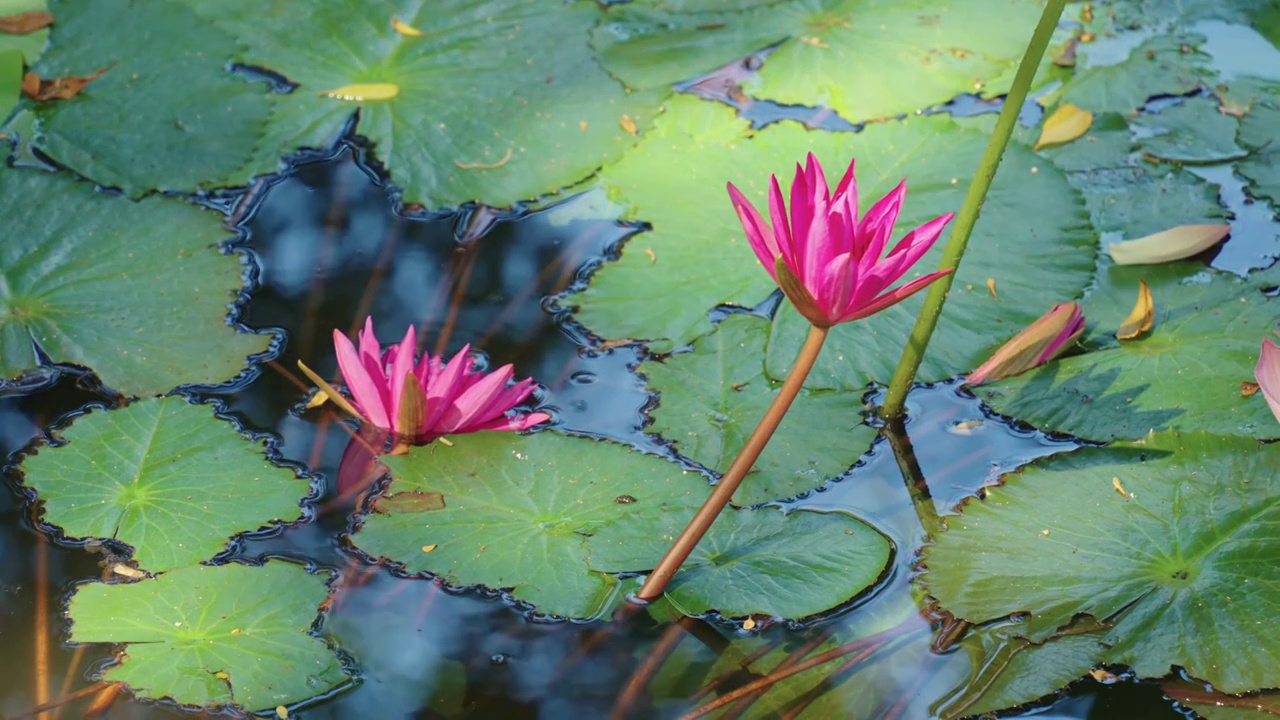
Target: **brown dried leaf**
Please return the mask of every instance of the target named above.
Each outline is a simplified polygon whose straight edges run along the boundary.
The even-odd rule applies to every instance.
[[[30,11],[0,17],[0,33],[19,35],[31,33],[49,26],[53,24],[54,18],[50,13],[43,11]]]
[[[1064,103],[1055,110],[1046,120],[1039,139],[1033,149],[1038,150],[1046,146],[1066,143],[1074,140],[1085,134],[1091,126],[1093,115],[1090,111],[1084,110],[1070,103]]]
[[[1258,383],[1250,381],[1241,381],[1240,386],[1240,392],[1242,397],[1250,397],[1256,394],[1260,391],[1261,387]]]
[[[67,76],[50,80],[42,79],[37,73],[29,72],[23,77],[22,92],[36,101],[66,100],[74,98],[83,91],[88,84],[105,73],[113,67],[114,63],[96,71],[88,76]]]
[[[619,120],[621,127],[629,134],[633,135],[633,136],[638,134],[638,128],[634,120],[628,114],[622,114]]]
[[[1117,330],[1115,334],[1118,340],[1128,340],[1133,339],[1152,329],[1154,322],[1154,307],[1153,298],[1149,287],[1145,280],[1140,280],[1137,299],[1133,309]]]
[[[1119,265],[1154,264],[1178,260],[1193,256],[1208,249],[1225,238],[1232,228],[1226,224],[1196,224],[1176,227],[1133,240],[1110,244],[1109,252],[1113,260]]]

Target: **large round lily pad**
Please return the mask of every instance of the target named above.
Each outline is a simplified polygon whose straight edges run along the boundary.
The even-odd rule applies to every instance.
[[[81,417],[62,433],[67,444],[43,449],[22,463],[26,485],[36,490],[43,507],[42,519],[74,538],[110,538],[134,547],[133,557],[145,571],[161,572],[207,560],[225,549],[229,537],[279,521],[294,521],[300,517],[299,502],[308,494],[309,484],[289,470],[268,463],[260,446],[240,435],[228,422],[215,418],[210,407],[192,405],[179,396],[138,401],[120,410],[99,410]]]
[[[12,378],[40,364],[36,344],[54,362],[91,367],[106,385],[126,394],[159,394],[186,383],[219,383],[240,373],[248,356],[267,350],[269,336],[239,333],[226,324],[227,306],[242,283],[242,266],[235,256],[220,254],[216,245],[227,237],[216,214],[175,199],[154,197],[135,203],[61,174],[0,167],[0,216],[5,220],[0,236],[0,379]]]
[[[184,705],[212,707],[234,704],[252,712],[300,702],[327,692],[349,680],[345,672],[324,641],[308,632],[329,592],[323,576],[313,575],[298,565],[273,561],[261,567],[232,564],[220,566],[191,566],[131,584],[88,583],[78,588],[69,605],[72,642],[125,644],[123,661],[106,669],[101,679],[125,684],[138,696],[157,699],[167,698]]]
[[[721,474],[727,470],[777,393],[778,384],[765,375],[763,352],[770,322],[757,316],[737,315],[722,321],[713,333],[696,341],[693,351],[642,364],[638,370],[648,378],[648,386],[659,393],[658,407],[651,413],[655,421],[647,429],[671,441],[680,453]],[[862,393],[806,390],[799,396],[732,501],[741,506],[787,498],[813,489],[849,468],[869,448],[877,432],[862,422]]]
[[[513,596],[537,606],[543,612],[570,617],[592,617],[606,609],[617,588],[617,579],[588,567],[589,536],[611,522],[632,515],[655,523],[665,513],[681,511],[688,513],[709,491],[701,475],[620,445],[544,432],[525,437],[504,433],[484,433],[451,437],[452,447],[438,443],[413,449],[407,455],[382,457],[393,478],[384,495],[377,500],[352,539],[361,551],[402,564],[409,573],[430,572],[456,585],[478,585],[509,590]]]
[[[1099,273],[1097,286],[1083,304],[1088,326],[1085,341],[1094,351],[1055,362],[1019,376],[974,389],[977,395],[997,411],[1046,429],[1096,440],[1143,437],[1150,430],[1173,429],[1266,437],[1280,437],[1280,427],[1260,396],[1245,397],[1240,390],[1242,381],[1251,381],[1261,342],[1276,322],[1274,300],[1263,291],[1277,284],[1277,271],[1265,271],[1245,281],[1188,262],[1162,266],[1104,266]],[[1135,339],[1118,342],[1113,335],[1135,303],[1141,278],[1148,282],[1155,302],[1153,330]]]
[[[1278,609],[1274,588],[1280,580],[1280,543],[1273,529],[1280,518],[1280,445],[1262,445],[1250,438],[1164,433],[1137,443],[1086,449],[1050,460],[1009,478],[1006,486],[990,489],[985,500],[971,503],[924,552],[927,588],[949,612],[978,623],[1023,612],[1030,615],[1016,631],[1032,640],[1044,639],[1083,614],[1113,625],[1101,640],[1109,648],[1101,660],[1131,666],[1142,677],[1161,677],[1176,666],[1228,693],[1280,685],[1280,647],[1258,640],[1258,629],[1273,622]]]
[[[657,107],[657,93],[628,93],[597,64],[588,45],[589,31],[601,14],[595,3],[545,4],[508,0],[444,0],[391,7],[350,0],[335,2],[277,2],[266,8],[255,0],[238,0],[213,4],[189,0],[189,4],[246,46],[235,59],[279,73],[298,87],[276,101],[274,114],[250,166],[255,173],[274,169],[281,154],[303,147],[324,146],[358,109],[356,132],[370,139],[405,200],[439,208],[474,200],[504,207],[578,182],[631,146]]]

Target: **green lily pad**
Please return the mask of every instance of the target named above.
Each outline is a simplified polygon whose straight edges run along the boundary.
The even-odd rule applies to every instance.
[[[1257,103],[1241,121],[1239,139],[1241,143],[1253,149],[1254,153],[1236,166],[1239,174],[1249,179],[1249,191],[1252,196],[1269,200],[1273,208],[1280,206],[1280,100],[1268,99]]]
[[[511,0],[445,0],[396,9],[355,1],[279,4],[265,11],[257,0],[237,0],[213,4],[189,0],[189,4],[247,46],[236,60],[280,73],[299,87],[276,101],[274,114],[249,168],[254,173],[274,170],[281,154],[303,147],[324,146],[358,109],[358,133],[372,140],[394,183],[404,191],[404,200],[433,207],[452,206],[472,200],[503,207],[577,183],[636,143],[632,134],[646,127],[657,106],[657,93],[628,93],[597,64],[589,45],[589,31],[602,14],[593,3],[543,5]],[[396,87],[396,96],[385,100],[347,100],[324,95],[354,84],[385,83]],[[393,17],[423,35],[400,34],[392,27]],[[306,38],[306,42],[280,42],[283,37]],[[360,91],[335,93],[360,98]]]
[[[1170,429],[1268,437],[1280,437],[1280,430],[1265,402],[1241,395],[1240,382],[1252,380],[1261,342],[1275,322],[1275,309],[1262,290],[1276,284],[1276,272],[1269,271],[1252,276],[1247,282],[1188,262],[1162,266],[1104,266],[1099,273],[1099,285],[1082,304],[1089,327],[1085,339],[1094,351],[1059,360],[1025,374],[973,389],[977,396],[997,411],[1043,428],[1096,440],[1143,437],[1148,431]],[[1139,279],[1147,280],[1155,301],[1154,329],[1135,340],[1117,341],[1113,334],[1136,302]]]
[[[681,454],[721,474],[727,470],[775,396],[778,385],[765,375],[763,351],[769,330],[769,321],[755,316],[739,315],[726,318],[712,334],[696,341],[693,351],[642,364],[638,372],[648,377],[648,386],[659,393],[658,407],[650,413],[655,420],[647,430],[670,440]],[[787,498],[814,489],[828,479],[847,470],[869,448],[877,432],[862,422],[860,393],[803,390],[732,501],[737,505],[750,505]]]
[[[48,39],[49,33],[48,27],[33,32],[19,35],[12,35],[0,33],[0,53],[9,50],[17,50],[21,53],[20,60],[24,58],[29,63],[34,63],[39,57]],[[32,11],[48,11],[46,0],[0,0],[0,16],[9,16]],[[7,112],[0,112],[0,121],[2,121]]]
[[[988,141],[984,133],[960,129],[946,117],[926,117],[874,125],[857,134],[809,132],[791,124],[772,126],[749,137],[746,124],[729,108],[687,97],[675,97],[639,150],[601,172],[601,179],[617,199],[633,207],[629,216],[651,222],[654,230],[630,239],[620,260],[601,267],[586,290],[573,298],[581,306],[576,318],[602,337],[648,339],[651,348],[661,352],[684,344],[712,329],[706,312],[721,302],[750,306],[764,299],[775,287],[749,247],[723,187],[730,179],[764,208],[764,191],[771,172],[789,179],[794,164],[812,150],[837,178],[851,156],[857,157],[863,208],[906,176],[911,184],[898,225],[899,234],[940,214],[960,208],[968,174]],[[939,379],[978,365],[986,351],[1043,313],[1051,302],[1077,296],[1092,274],[1093,246],[1079,199],[1058,170],[1020,146],[1010,147],[985,207],[920,379]],[[871,318],[835,328],[809,382],[809,387],[855,389],[890,373],[901,351],[904,334],[923,300],[919,296]],[[769,347],[768,372],[774,378],[784,377],[809,326],[784,304]],[[920,275],[936,266],[945,238],[918,265]],[[988,293],[986,279],[996,276],[999,300]],[[733,169],[726,171],[721,158],[734,156]],[[664,168],[684,168],[673,175]]]
[[[1134,126],[1143,130],[1149,135],[1138,142],[1141,151],[1148,156],[1160,160],[1178,163],[1207,164],[1225,162],[1245,157],[1249,153],[1235,143],[1235,138],[1239,123],[1237,119],[1219,112],[1217,99],[1209,97],[1197,97],[1187,99],[1156,114],[1144,114],[1134,120]]]
[[[23,72],[23,56],[21,50],[0,48],[0,123],[4,120],[18,103],[21,91]]]
[[[1202,39],[1198,36],[1162,36],[1145,41],[1131,52],[1126,61],[1112,65],[1099,65],[1079,70],[1064,89],[1062,100],[1097,113],[1117,113],[1128,116],[1134,114],[1150,97],[1187,94],[1208,83],[1211,76],[1204,64],[1208,58],[1195,51],[1194,46]]]
[[[265,86],[228,73],[224,67],[240,49],[233,38],[178,3],[165,0],[105,0],[92,3],[55,2],[52,10],[57,19],[50,47],[34,69],[44,77],[87,76],[104,69],[75,99],[33,104],[41,136],[36,145],[54,159],[100,184],[121,188],[135,199],[153,189],[186,191],[247,181],[243,167],[262,136],[272,105]],[[128,38],[135,51],[121,52],[121,38]]]
[[[90,583],[79,586],[69,605],[72,642],[126,644],[123,661],[106,669],[101,680],[126,684],[137,696],[156,699],[169,698],[180,704],[210,707],[236,704],[252,712],[297,703],[328,692],[350,679],[324,641],[308,632],[329,592],[324,577],[308,573],[302,566],[272,561],[261,568],[237,564],[186,567],[141,582],[120,584]]]
[[[1010,476],[1005,487],[991,489],[984,501],[971,503],[923,553],[928,591],[950,612],[975,622],[1027,612],[1019,632],[1033,641],[1048,636],[1083,614],[1114,625],[1100,640],[1108,648],[1102,661],[1130,665],[1140,677],[1164,677],[1174,665],[1228,693],[1280,685],[1280,648],[1258,640],[1257,630],[1273,621],[1278,608],[1273,588],[1280,579],[1280,542],[1272,529],[1280,516],[1280,445],[1262,445],[1250,438],[1164,433],[1137,443],[1079,450]]]
[[[69,538],[110,538],[134,547],[133,557],[145,571],[162,572],[204,561],[223,551],[230,537],[280,521],[293,521],[300,517],[299,502],[308,494],[309,484],[289,470],[268,463],[260,446],[243,438],[228,422],[213,417],[212,408],[192,405],[180,396],[140,400],[120,410],[96,411],[79,418],[62,433],[68,444],[45,448],[23,461],[26,485],[36,490],[43,507],[42,521],[59,526]]]
[[[709,491],[702,477],[663,460],[619,445],[543,432],[526,437],[501,432],[454,436],[451,447],[436,443],[399,456],[383,456],[393,480],[351,540],[364,553],[398,562],[410,573],[430,572],[455,585],[478,585],[509,590],[513,596],[549,614],[581,618],[599,615],[616,599],[617,579],[588,567],[589,537],[608,523],[633,515],[651,523],[670,511],[689,515]],[[443,494],[443,504],[395,502],[399,495],[433,493]]]
[[[690,78],[783,40],[767,59],[757,81],[747,88],[755,96],[783,103],[830,107],[851,122],[888,117],[943,103],[961,93],[1004,90],[988,83],[1000,76],[1020,58],[1041,11],[1038,3],[1029,1],[962,0],[943,5],[925,0],[821,0],[785,2],[743,12],[682,12],[676,8],[655,9],[652,2],[612,10],[594,39],[604,65],[634,87],[655,87]],[[876,68],[875,72],[848,72],[849,68]]]
[[[221,382],[242,372],[247,356],[266,351],[270,337],[237,332],[225,322],[228,302],[241,287],[243,269],[237,257],[221,254],[216,246],[227,237],[216,214],[170,198],[150,197],[136,204],[60,174],[0,167],[0,216],[5,218],[4,238],[0,245],[0,379],[12,378],[40,364],[33,340],[53,362],[91,367],[106,385],[128,395],[164,393],[181,384]]]
[[[714,610],[729,618],[757,614],[802,619],[837,607],[874,585],[885,572],[893,551],[888,540],[873,528],[847,514],[799,511],[788,514],[772,509],[724,511],[669,584],[665,596],[685,614],[696,615]],[[628,516],[603,528],[591,538],[589,564],[601,572],[628,572],[652,570],[693,513],[667,513],[657,518]]]

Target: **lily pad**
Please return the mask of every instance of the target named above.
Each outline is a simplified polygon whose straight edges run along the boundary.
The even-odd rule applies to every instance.
[[[601,179],[617,199],[632,206],[630,217],[651,222],[653,231],[630,238],[621,259],[598,270],[588,289],[573,298],[582,306],[576,317],[601,337],[646,339],[657,352],[678,347],[711,330],[706,311],[723,302],[752,307],[775,288],[749,247],[723,188],[730,179],[762,207],[770,173],[785,175],[810,149],[828,166],[844,166],[851,155],[857,158],[863,208],[907,176],[910,186],[898,226],[900,234],[961,204],[968,175],[988,141],[984,133],[961,129],[943,116],[872,125],[859,134],[813,133],[793,125],[775,125],[748,137],[746,121],[735,118],[731,109],[684,96],[667,102],[667,111],[638,151],[602,171]],[[988,350],[1043,313],[1045,297],[1067,299],[1077,296],[1092,274],[1093,248],[1081,203],[1060,172],[1021,146],[1010,147],[985,207],[920,379],[939,379],[976,366]],[[869,380],[887,377],[901,352],[904,335],[923,299],[919,296],[871,318],[835,328],[808,386],[817,388],[861,389]],[[773,378],[784,377],[809,326],[784,305],[769,346],[768,371]],[[918,264],[920,274],[936,267],[944,239]],[[1000,298],[990,295],[985,280],[995,274]],[[732,171],[725,172],[722,157],[734,156]]]
[[[690,514],[709,491],[701,476],[672,463],[615,444],[542,432],[527,437],[495,432],[455,436],[450,447],[438,443],[413,449],[407,455],[382,457],[393,478],[385,492],[392,505],[376,502],[351,541],[370,556],[392,559],[410,573],[430,572],[455,585],[477,585],[510,590],[513,597],[537,606],[543,613],[580,618],[593,617],[607,609],[619,585],[616,579],[588,567],[589,537],[609,523],[631,515],[652,523],[666,513]],[[444,507],[393,502],[404,493],[441,493]]]
[[[266,86],[228,73],[225,66],[240,49],[233,38],[179,3],[162,0],[105,0],[91,3],[55,2],[51,9],[57,19],[49,49],[34,68],[42,77],[85,76],[107,69],[74,99],[33,104],[40,132],[36,145],[52,158],[100,184],[121,188],[135,199],[153,189],[185,191],[245,182],[249,175],[242,169],[263,133],[272,106]],[[135,51],[121,52],[121,38],[127,38]]]
[[[1257,641],[1257,629],[1270,623],[1278,610],[1273,588],[1280,579],[1280,543],[1272,529],[1280,517],[1280,445],[1262,445],[1250,438],[1168,433],[1148,436],[1143,442],[1080,450],[1010,476],[1005,487],[991,489],[984,501],[971,503],[924,552],[927,589],[948,610],[975,623],[1025,612],[1029,616],[1017,630],[1032,641],[1048,636],[1083,614],[1113,625],[1101,640],[1107,648],[1103,662],[1130,665],[1140,677],[1163,677],[1175,666],[1227,693],[1280,685],[1280,647]]]
[[[642,364],[638,371],[648,377],[648,386],[659,393],[658,407],[652,411],[653,423],[648,429],[673,442],[679,453],[721,474],[727,470],[775,396],[778,385],[765,375],[763,352],[770,322],[757,316],[737,315],[723,320],[712,334],[696,341],[693,351]],[[859,393],[805,390],[799,396],[732,501],[739,505],[751,505],[791,497],[818,487],[828,479],[847,470],[869,448],[877,432],[862,422],[863,405]]]
[[[1146,41],[1133,50],[1125,61],[1111,65],[1095,65],[1078,71],[1063,91],[1062,100],[1096,113],[1117,113],[1128,116],[1133,114],[1152,97],[1187,94],[1208,83],[1212,76],[1205,64],[1209,58],[1193,49],[1203,38],[1191,35],[1163,35]]]
[[[20,96],[23,73],[23,58],[21,50],[0,48],[0,123],[4,120],[17,104]],[[1,140],[4,135],[0,135]]]
[[[179,396],[141,400],[119,410],[93,412],[81,417],[62,433],[67,444],[43,449],[23,462],[26,485],[36,490],[43,505],[42,521],[61,527],[66,536],[76,538],[110,538],[134,547],[133,557],[145,571],[160,572],[197,563],[224,551],[229,537],[277,522],[299,518],[299,501],[308,494],[309,483],[289,470],[268,463],[261,447],[240,435],[228,422],[213,417],[211,408],[192,405]]]
[[[1217,99],[1209,97],[1198,97],[1186,99],[1155,114],[1143,114],[1134,120],[1134,125],[1145,137],[1138,142],[1143,154],[1159,160],[1178,163],[1205,164],[1225,162],[1245,157],[1249,153],[1235,143],[1235,138],[1239,124],[1236,118],[1219,112]]]
[[[324,641],[308,632],[328,594],[324,577],[308,573],[302,566],[272,561],[261,568],[237,564],[187,567],[135,583],[120,584],[90,583],[80,586],[69,603],[73,642],[126,644],[123,662],[106,668],[102,680],[124,683],[138,696],[157,699],[168,698],[180,704],[207,707],[238,705],[252,712],[292,704],[326,693],[348,681],[348,676]]]
[[[38,59],[48,39],[49,31],[46,27],[31,33],[12,35],[0,33],[0,53],[9,50],[17,50],[21,53],[20,58],[32,64]],[[46,0],[0,0],[0,16],[11,16],[26,12],[41,11],[48,11]],[[0,121],[2,121],[7,112],[0,112]]]
[[[1237,172],[1250,180],[1249,191],[1252,196],[1269,200],[1273,208],[1280,207],[1280,101],[1268,99],[1256,104],[1241,122],[1239,137],[1240,142],[1254,150],[1254,154],[1237,165]]]
[[[242,371],[247,356],[266,351],[270,337],[237,332],[226,324],[227,304],[241,287],[243,268],[236,257],[219,253],[217,245],[228,236],[215,213],[169,198],[153,197],[134,203],[60,174],[0,167],[0,214],[6,221],[0,256],[0,379],[11,378],[42,364],[36,346],[54,362],[91,367],[106,385],[126,394],[160,394],[185,383],[219,383]]]
[[[190,5],[247,46],[235,59],[279,73],[298,87],[277,99],[269,127],[250,166],[251,173],[275,170],[280,154],[304,147],[325,146],[358,109],[357,132],[371,140],[396,185],[404,190],[404,200],[432,207],[453,206],[472,200],[503,207],[577,183],[636,143],[633,135],[648,124],[660,96],[655,93],[628,93],[597,64],[589,45],[589,31],[602,14],[594,3],[544,5],[513,0],[442,0],[394,10],[357,0],[317,3],[279,3],[266,10],[255,0],[237,0],[213,4],[188,0]],[[376,100],[340,89],[373,82],[395,88],[393,97]],[[393,16],[420,35],[398,32],[392,25]],[[307,42],[280,42],[283,37],[306,38]]]
[[[714,610],[727,617],[761,614],[775,617],[804,618],[837,607],[874,585],[886,571],[893,550],[883,535],[857,519],[842,513],[795,512],[788,514],[768,508],[757,510],[735,510],[722,513],[670,583],[665,596],[685,614],[695,615]],[[593,569],[605,572],[631,572],[652,570],[693,513],[667,513],[657,518],[628,516],[605,527],[591,538],[589,563]]]
[[[976,388],[975,393],[996,411],[1050,430],[1096,440],[1137,439],[1151,430],[1172,429],[1267,437],[1280,436],[1280,427],[1259,397],[1242,397],[1239,383],[1251,379],[1260,341],[1273,327],[1276,310],[1263,290],[1276,284],[1275,272],[1260,273],[1245,281],[1188,262],[1161,266],[1104,266],[1099,273],[1099,285],[1082,304],[1088,324],[1084,343],[1094,351],[1055,362],[1019,376]],[[1146,278],[1155,300],[1154,329],[1139,339],[1120,342],[1112,336],[1134,304],[1140,279]]]
[[[852,122],[888,117],[943,103],[961,93],[1007,89],[988,84],[1017,62],[1040,15],[1039,3],[1026,0],[961,0],[944,5],[924,0],[822,0],[784,2],[744,12],[703,13],[653,9],[654,1],[612,10],[595,39],[604,66],[635,87],[654,87],[692,78],[744,55],[782,41],[765,62],[756,82],[747,88],[752,95],[783,103],[829,107]]]

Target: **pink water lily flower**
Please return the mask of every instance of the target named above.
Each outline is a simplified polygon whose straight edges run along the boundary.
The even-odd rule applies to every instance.
[[[798,311],[815,326],[824,327],[864,318],[905,299],[952,270],[933,272],[888,291],[930,248],[954,213],[947,213],[910,231],[883,257],[906,192],[905,180],[886,196],[878,200],[860,220],[853,161],[832,195],[820,164],[811,152],[803,169],[798,164],[791,189],[789,216],[776,175],[772,176],[769,194],[770,225],[731,182],[727,189],[751,245],[758,258]]]
[[[529,396],[535,386],[530,378],[511,384],[514,369],[509,364],[489,373],[474,371],[474,358],[468,355],[470,346],[465,346],[446,363],[439,357],[425,354],[415,363],[416,338],[414,328],[409,327],[402,341],[383,350],[374,335],[372,319],[368,318],[360,335],[358,348],[341,332],[334,330],[334,342],[341,373],[354,401],[348,408],[370,423],[412,443],[426,443],[444,435],[489,430],[513,431],[526,429],[550,419],[548,414],[539,412],[507,414],[511,409]],[[324,383],[320,388],[341,406],[347,403]]]
[[[1280,421],[1280,348],[1269,337],[1263,340],[1259,359],[1255,367],[1255,377],[1266,402],[1274,415]]]

